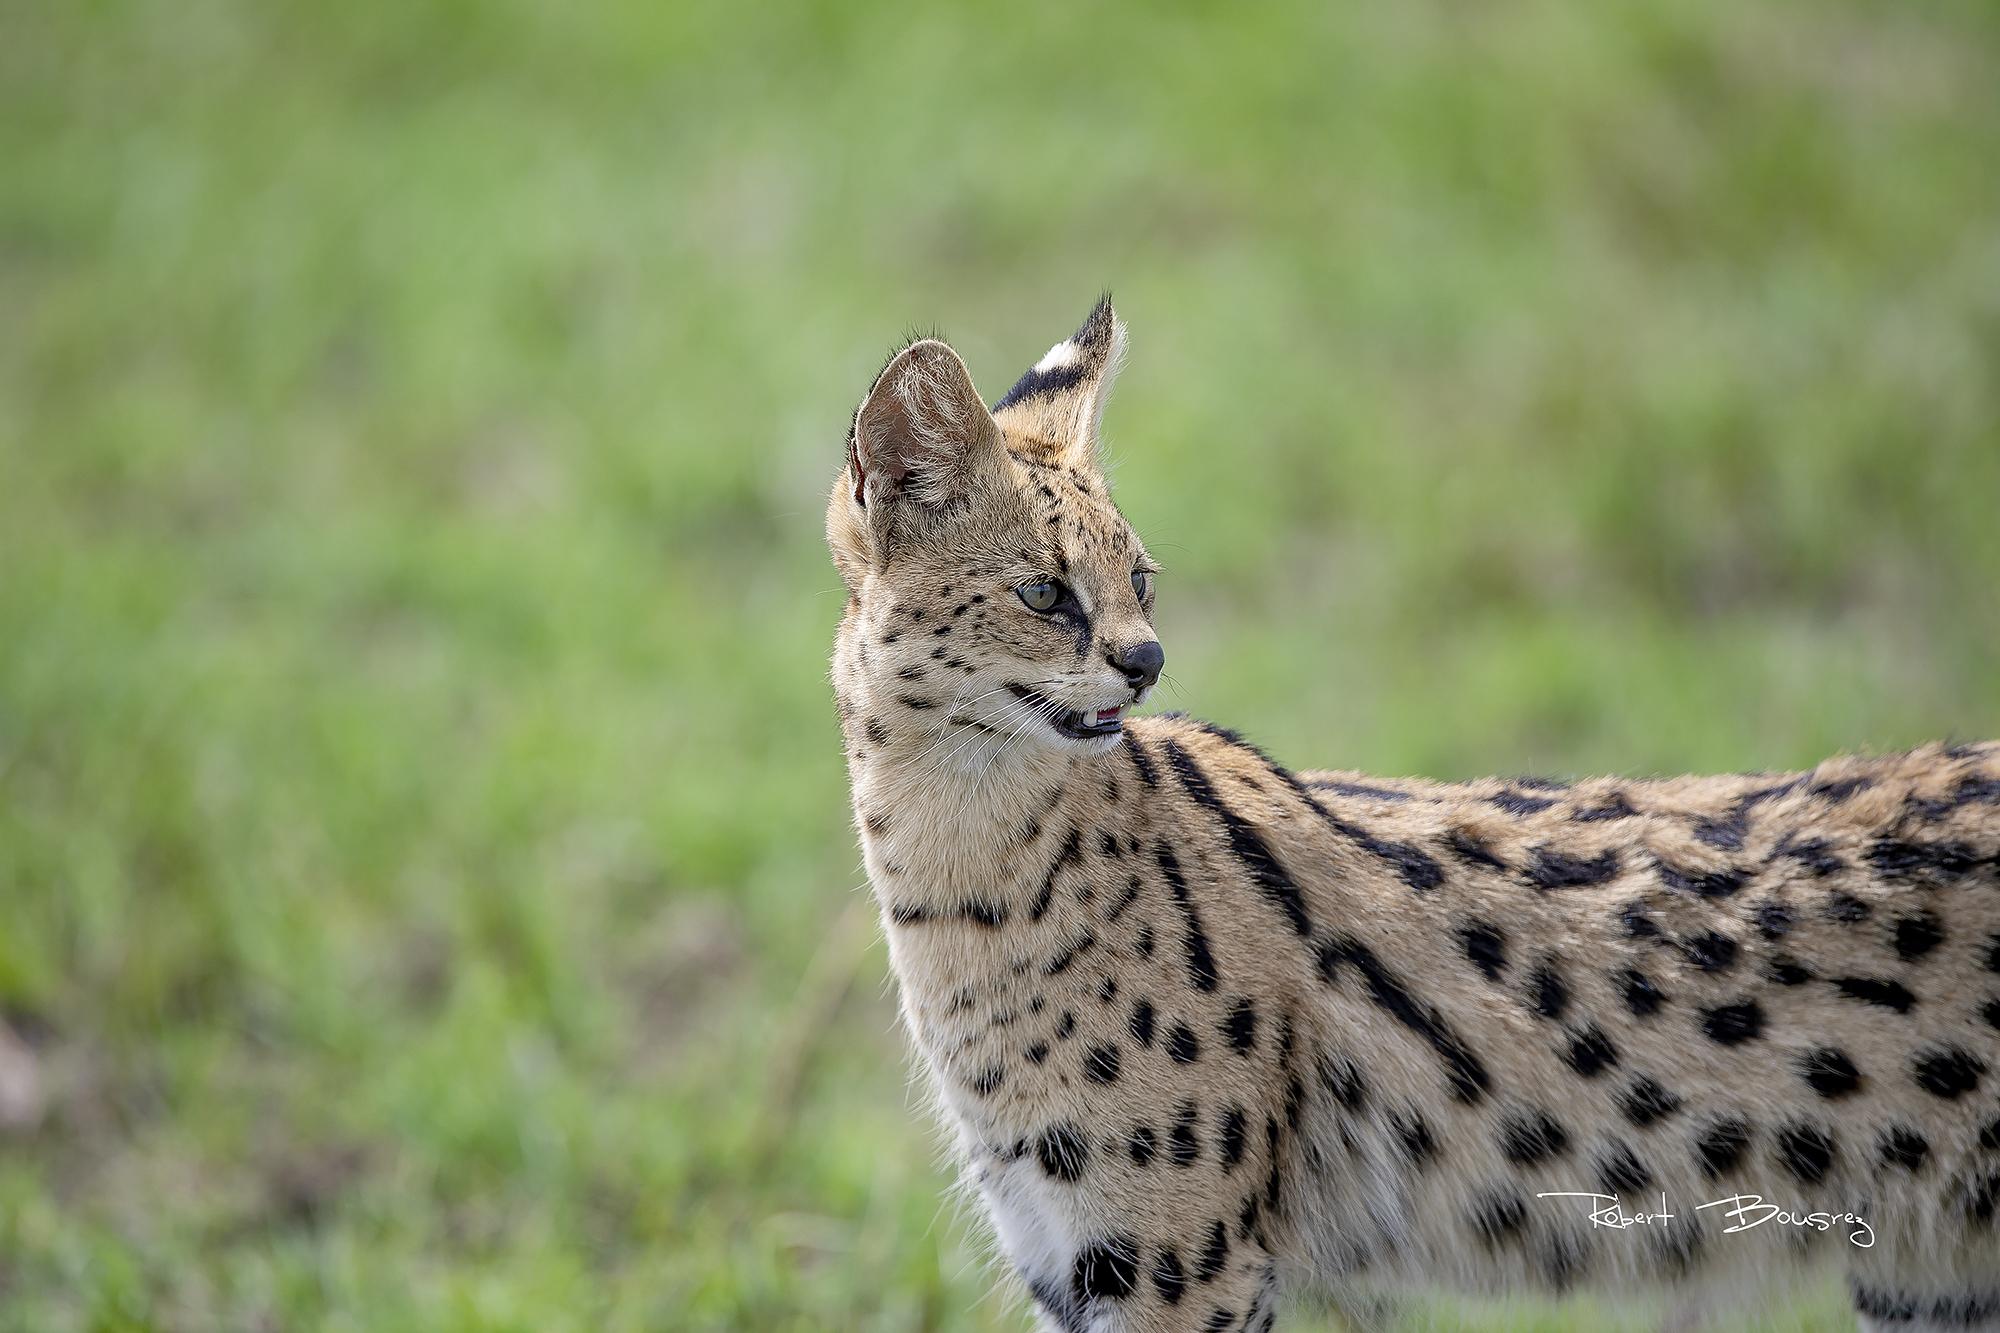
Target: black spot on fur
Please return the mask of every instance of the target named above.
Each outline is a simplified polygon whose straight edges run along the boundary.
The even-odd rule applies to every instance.
[[[1835,1099],[1852,1093],[1859,1088],[1862,1077],[1858,1069],[1844,1052],[1831,1047],[1815,1049],[1800,1056],[1799,1067],[1802,1078],[1821,1096],[1828,1099]]]
[[[1459,933],[1467,957],[1491,982],[1498,982],[1507,966],[1503,933],[1488,923],[1476,921],[1462,928]]]
[[[1042,971],[1046,977],[1055,977],[1067,970],[1079,956],[1093,948],[1097,942],[1095,935],[1087,931],[1067,944],[1043,964]]]
[[[1076,1023],[1073,1011],[1065,1010],[1059,1017],[1054,1034],[1058,1041],[1066,1041],[1074,1034]]]
[[[1235,733],[1210,723],[1196,723],[1210,735],[1251,754],[1278,780],[1282,783],[1326,825],[1370,854],[1382,860],[1412,888],[1419,891],[1430,891],[1443,881],[1443,871],[1429,854],[1407,843],[1378,838],[1364,827],[1337,816],[1319,801],[1311,786]],[[1393,798],[1402,799],[1401,793],[1392,793]]]
[[[1603,803],[1595,807],[1577,809],[1571,817],[1577,822],[1598,822],[1622,819],[1632,817],[1637,813],[1622,794],[1614,792],[1607,797]]]
[[[1004,1066],[993,1065],[985,1068],[977,1075],[971,1086],[975,1094],[981,1097],[988,1097],[1003,1085],[1005,1073]]]
[[[1429,854],[1408,843],[1378,839],[1364,833],[1357,832],[1350,835],[1364,849],[1387,863],[1411,888],[1421,891],[1432,890],[1444,881],[1443,870]]]
[[[1158,785],[1157,769],[1145,747],[1136,735],[1127,731],[1125,748],[1142,783],[1147,789],[1155,789]]]
[[[1983,1229],[1991,1226],[2000,1207],[2000,1172],[1992,1172],[1982,1176],[1967,1177],[1962,1187],[1965,1191],[1964,1207],[1968,1219],[1976,1226]],[[1995,1308],[2000,1310],[2000,1301],[1995,1301]]]
[[[886,743],[889,738],[888,732],[878,720],[871,718],[865,722],[864,732],[870,742],[879,745]]]
[[[1653,1182],[1653,1174],[1627,1145],[1613,1139],[1597,1160],[1598,1180],[1602,1192],[1616,1195],[1648,1189]]]
[[[1621,1098],[1620,1107],[1626,1118],[1636,1126],[1643,1128],[1672,1117],[1681,1109],[1682,1102],[1680,1098],[1649,1077],[1637,1077]]]
[[[1981,1328],[2000,1315],[2000,1296],[1967,1295],[1955,1297],[1920,1298],[1899,1292],[1890,1293],[1856,1283],[1851,1286],[1855,1312],[1884,1325],[1913,1324],[1921,1320],[1926,1328]]]
[[[1478,1201],[1474,1206],[1469,1219],[1471,1227],[1487,1247],[1492,1248],[1519,1235],[1526,1219],[1526,1206],[1519,1197],[1511,1195],[1490,1195]]]
[[[1155,843],[1155,857],[1168,884],[1171,895],[1183,917],[1185,946],[1190,981],[1197,990],[1214,991],[1219,983],[1219,975],[1207,937],[1174,854],[1164,841]]]
[[[1530,863],[1523,873],[1532,884],[1543,890],[1557,890],[1601,884],[1615,877],[1619,869],[1619,858],[1615,849],[1607,849],[1596,856],[1587,858],[1568,855],[1548,846],[1532,849]]]
[[[1806,1124],[1795,1124],[1779,1128],[1776,1139],[1776,1148],[1780,1161],[1796,1180],[1805,1185],[1817,1185],[1824,1180],[1831,1168],[1836,1154],[1836,1146],[1829,1132],[1818,1126]]]
[[[1961,1048],[1951,1047],[1924,1051],[1914,1059],[1912,1069],[1917,1084],[1926,1091],[1942,1099],[1951,1100],[1976,1089],[1987,1068],[1983,1061]]]
[[[1245,1197],[1239,1210],[1237,1222],[1237,1235],[1239,1240],[1248,1240],[1257,1232],[1261,1203],[1255,1191]],[[1257,1238],[1262,1244],[1262,1236]]]
[[[1646,912],[1644,903],[1633,902],[1626,905],[1621,912],[1621,921],[1628,937],[1636,939],[1658,937],[1661,933],[1658,926]]]
[[[1392,1126],[1399,1138],[1409,1161],[1414,1165],[1420,1167],[1429,1163],[1437,1155],[1437,1146],[1429,1128],[1421,1115],[1413,1114],[1407,1120],[1400,1116],[1392,1117]]]
[[[1508,1118],[1502,1125],[1500,1142],[1503,1154],[1509,1162],[1519,1166],[1533,1166],[1568,1153],[1569,1139],[1563,1127],[1544,1112],[1534,1111]]]
[[[1793,914],[1789,906],[1776,900],[1767,900],[1754,907],[1753,918],[1758,930],[1765,940],[1774,941],[1788,933],[1794,924]]]
[[[1119,1049],[1114,1045],[1104,1044],[1092,1047],[1085,1055],[1082,1064],[1083,1073],[1093,1084],[1110,1084],[1116,1082],[1119,1076],[1121,1063]]]
[[[1005,924],[1008,918],[1008,910],[1003,906],[974,899],[962,905],[959,911],[963,918],[988,929],[994,929]]]
[[[1025,1050],[1024,1054],[1031,1064],[1039,1065],[1045,1061],[1050,1049],[1046,1043],[1036,1042]]]
[[[1486,798],[1488,802],[1511,815],[1524,816],[1544,811],[1556,803],[1553,799],[1533,796],[1511,789],[1505,789]]]
[[[1246,1119],[1244,1110],[1239,1106],[1230,1106],[1221,1116],[1219,1130],[1219,1155],[1224,1170],[1228,1171],[1240,1164],[1245,1146]]]
[[[1885,1167],[1893,1165],[1912,1173],[1919,1171],[1924,1166],[1930,1150],[1928,1142],[1922,1135],[1909,1128],[1893,1126],[1883,1134],[1878,1149],[1880,1160]]]
[[[1231,1047],[1240,1055],[1247,1057],[1254,1048],[1257,1023],[1257,1014],[1249,999],[1237,998],[1219,1028]]]
[[[1636,1016],[1645,1017],[1655,1014],[1668,998],[1644,973],[1635,968],[1627,968],[1617,978],[1621,993],[1629,1010]]]
[[[1873,785],[1873,778],[1857,776],[1844,779],[1829,779],[1814,784],[1808,789],[1811,794],[1832,803],[1843,802],[1857,792]]]
[[[1193,1102],[1182,1102],[1177,1110],[1175,1123],[1169,1133],[1169,1158],[1176,1167],[1188,1167],[1198,1160],[1200,1150],[1195,1131],[1198,1111]]]
[[[1825,877],[1844,870],[1846,863],[1833,852],[1829,841],[1823,838],[1815,838],[1794,842],[1789,836],[1775,849],[1775,854],[1787,856],[1797,861],[1817,877]]]
[[[1157,1136],[1150,1126],[1140,1125],[1134,1127],[1128,1136],[1126,1148],[1129,1157],[1135,1165],[1143,1166],[1149,1164],[1157,1150]]]
[[[1074,1123],[1063,1121],[1050,1126],[1036,1139],[1035,1152],[1042,1169],[1050,1178],[1066,1183],[1073,1183],[1080,1178],[1087,1166],[1089,1157],[1088,1144],[1081,1131]]]
[[[1702,1132],[1695,1144],[1696,1156],[1706,1177],[1715,1179],[1737,1168],[1752,1138],[1752,1130],[1748,1123],[1739,1119],[1729,1118],[1714,1123]]]
[[[1199,1042],[1192,1030],[1185,1023],[1177,1023],[1167,1039],[1166,1048],[1169,1055],[1174,1062],[1181,1064],[1194,1063],[1199,1057]]]
[[[1318,1061],[1318,1071],[1321,1082],[1340,1104],[1349,1111],[1359,1111],[1365,1103],[1367,1089],[1365,1080],[1359,1068],[1349,1060],[1323,1057]]]
[[[1743,888],[1750,877],[1749,872],[1738,867],[1709,872],[1697,872],[1681,869],[1663,861],[1656,861],[1656,870],[1663,884],[1677,892],[1691,893],[1708,898],[1725,898],[1733,895]]]
[[[1731,815],[1720,819],[1701,819],[1694,824],[1692,831],[1695,838],[1706,845],[1722,850],[1734,851],[1741,850],[1747,830],[1747,812],[1740,809]]]
[[[1710,931],[1682,940],[1681,948],[1689,963],[1706,972],[1726,972],[1734,965],[1738,952],[1737,942],[1717,932]]]
[[[1926,955],[1945,939],[1944,924],[1935,912],[1927,910],[1898,920],[1894,927],[1894,948],[1903,961],[1913,961]]]
[[[1073,826],[1069,830],[1061,847],[1045,874],[1036,896],[1030,906],[1029,917],[1030,921],[1040,921],[1052,903],[1056,881],[1063,871],[1081,860],[1081,831]],[[1039,831],[1037,827],[1025,841],[1030,841]]]
[[[1564,1057],[1567,1064],[1582,1077],[1590,1078],[1619,1063],[1619,1054],[1610,1039],[1597,1026],[1591,1025],[1574,1034]]]
[[[1131,876],[1115,901],[1110,904],[1104,912],[1103,919],[1108,924],[1118,921],[1137,899],[1142,891],[1141,882],[1137,876]]]
[[[1184,1294],[1186,1281],[1181,1263],[1176,1251],[1170,1247],[1162,1250],[1152,1266],[1151,1277],[1156,1291],[1162,1303],[1170,1306],[1178,1304]]]
[[[1552,965],[1545,963],[1536,969],[1530,979],[1532,1003],[1536,1013],[1547,1019],[1556,1020],[1561,1018],[1569,1003],[1569,993],[1566,985]]]
[[[1765,975],[1768,979],[1781,986],[1792,987],[1805,984],[1813,979],[1813,972],[1789,955],[1779,954],[1771,957],[1766,964]]]
[[[1312,924],[1305,910],[1302,893],[1262,838],[1261,834],[1223,801],[1198,763],[1177,743],[1171,740],[1164,742],[1166,757],[1190,796],[1221,821],[1229,848],[1259,891],[1277,907],[1296,933],[1303,937],[1312,934]]]
[[[2000,776],[1983,776],[1968,773],[1960,779],[1953,793],[1951,801],[1953,806],[1960,806],[1976,802],[1988,804],[2000,804]]]
[[[1455,857],[1466,864],[1498,871],[1505,871],[1507,867],[1488,848],[1485,844],[1470,834],[1456,830],[1445,836],[1444,845]]]
[[[1050,1318],[1060,1333],[1089,1333],[1088,1321],[1080,1302],[1057,1283],[1046,1279],[1036,1279],[1029,1283],[1030,1293],[1035,1302]]]
[[[1571,1233],[1555,1232],[1545,1237],[1536,1255],[1536,1265],[1543,1282],[1552,1293],[1559,1295],[1569,1292],[1586,1270],[1591,1252],[1584,1248]]]
[[[1368,985],[1371,1000],[1405,1026],[1424,1038],[1446,1067],[1448,1081],[1457,1100],[1470,1104],[1480,1101],[1490,1084],[1490,1077],[1484,1065],[1436,1010],[1418,1001],[1376,957],[1368,946],[1355,939],[1337,937],[1324,942],[1319,959],[1322,976],[1332,983],[1342,963],[1360,972]]]
[[[1137,1281],[1138,1243],[1130,1236],[1118,1236],[1105,1241],[1087,1245],[1077,1255],[1072,1272],[1072,1290],[1080,1300],[1105,1299],[1121,1300],[1130,1295]]]
[[[1890,879],[1934,878],[1949,879],[1962,875],[1978,864],[1980,859],[1971,847],[1961,842],[1922,843],[1882,838],[1870,846],[1866,856],[1879,876]]]
[[[1845,924],[1854,924],[1864,921],[1870,916],[1872,909],[1868,904],[1850,894],[1840,893],[1829,897],[1823,910],[1829,919]]]
[[[1194,1276],[1197,1281],[1204,1283],[1212,1282],[1223,1270],[1227,1260],[1229,1247],[1226,1229],[1220,1219],[1211,1222],[1206,1244],[1194,1270]]]
[[[1684,1277],[1693,1270],[1705,1244],[1704,1235],[1683,1215],[1669,1222],[1651,1238],[1654,1262],[1672,1278]]]
[[[1832,981],[1838,991],[1844,997],[1892,1009],[1899,1013],[1908,1013],[1918,998],[1898,981],[1880,978],[1843,977]]]
[[[1266,1116],[1266,1137],[1268,1170],[1264,1187],[1264,1206],[1274,1214],[1279,1206],[1281,1191],[1281,1177],[1278,1153],[1280,1137],[1276,1119]]]
[[[1150,1046],[1153,1039],[1155,1027],[1155,1014],[1152,1004],[1143,998],[1135,1003],[1128,1021],[1128,1028],[1134,1040],[1142,1046]]]
[[[1724,1045],[1734,1045],[1757,1038],[1763,1032],[1764,1016],[1760,1005],[1753,999],[1702,1010],[1702,1029],[1711,1040]]]

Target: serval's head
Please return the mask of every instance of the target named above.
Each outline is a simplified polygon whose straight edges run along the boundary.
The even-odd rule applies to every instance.
[[[1109,495],[1098,459],[1099,418],[1124,348],[1125,332],[1106,297],[1071,338],[1056,345],[988,411],[959,356],[944,341],[926,338],[901,349],[880,372],[856,412],[826,518],[829,546],[850,595],[835,658],[835,689],[852,747],[885,744],[892,734],[930,738],[939,751],[978,762],[1011,743],[1101,752],[1118,744],[1125,711],[1145,698],[1159,678],[1164,656],[1150,621],[1156,565]]]

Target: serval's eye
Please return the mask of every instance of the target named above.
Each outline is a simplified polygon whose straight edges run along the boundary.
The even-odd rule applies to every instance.
[[[1046,612],[1055,608],[1063,599],[1063,587],[1054,581],[1040,580],[1023,584],[1016,588],[1017,594],[1025,605],[1038,612]]]
[[[1146,570],[1134,570],[1131,576],[1131,582],[1136,597],[1143,604],[1151,593],[1152,575]]]

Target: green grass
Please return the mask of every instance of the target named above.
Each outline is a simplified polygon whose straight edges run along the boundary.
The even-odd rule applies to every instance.
[[[823,662],[841,600],[818,531],[848,412],[899,330],[942,321],[992,396],[1113,286],[1134,345],[1108,424],[1122,503],[1167,565],[1159,605],[1177,706],[1229,720],[1292,762],[1429,773],[1784,767],[1840,749],[2000,732],[2000,172],[2000,17],[1987,5],[1876,2],[1188,7],[547,4],[0,3],[0,1015],[32,1044],[48,1106],[37,1127],[0,1130],[0,1330],[1018,1329],[970,1224],[947,1202],[905,1063],[852,838]],[[1512,1330],[1599,1328],[1604,1314],[1483,1314]],[[1846,1328],[1837,1291],[1769,1327]]]

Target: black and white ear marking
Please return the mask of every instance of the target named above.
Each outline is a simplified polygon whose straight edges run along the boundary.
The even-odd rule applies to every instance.
[[[1068,450],[1095,451],[1104,404],[1122,362],[1127,334],[1106,293],[1071,338],[1057,344],[1010,388],[994,407],[994,418],[1024,434]]]
[[[967,474],[970,454],[997,437],[997,430],[958,354],[941,340],[925,338],[903,349],[886,365],[857,410],[847,445],[855,501],[865,507],[894,495],[908,495],[926,504],[942,504]]]

